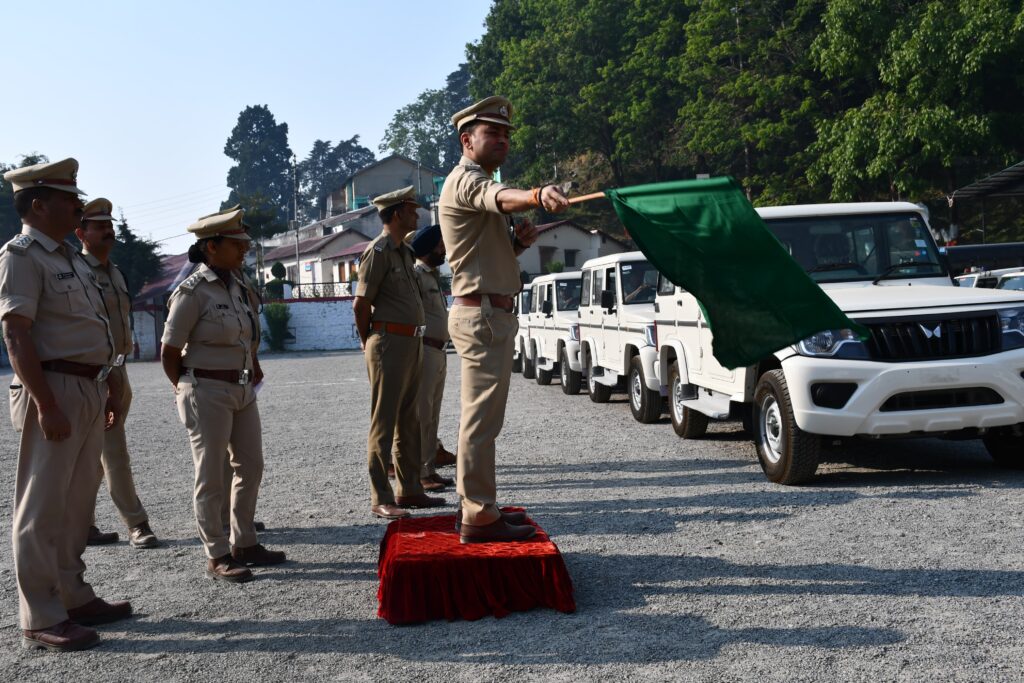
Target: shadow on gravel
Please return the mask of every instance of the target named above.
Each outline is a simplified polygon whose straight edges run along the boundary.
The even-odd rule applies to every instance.
[[[379,524],[374,523],[346,526],[283,527],[268,529],[260,534],[261,539],[272,545],[306,544],[313,545],[348,545],[379,544],[386,525],[383,521]]]

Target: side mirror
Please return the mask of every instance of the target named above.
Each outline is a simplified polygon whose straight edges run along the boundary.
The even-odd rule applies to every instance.
[[[611,312],[615,307],[615,292],[612,290],[603,290],[601,294],[601,307]]]
[[[542,302],[542,312],[548,317],[552,316],[553,306],[551,300],[546,300]]]

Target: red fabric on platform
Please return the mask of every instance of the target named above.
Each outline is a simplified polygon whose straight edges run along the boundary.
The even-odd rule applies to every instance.
[[[520,542],[461,544],[459,535],[454,528],[455,515],[412,517],[391,522],[381,543],[378,565],[378,615],[393,624],[406,624],[438,619],[456,619],[475,620],[490,615],[500,618],[512,612],[546,606],[566,613],[575,611],[572,583],[559,550],[543,530],[531,520],[538,532],[532,539]],[[503,508],[512,512],[521,508]]]

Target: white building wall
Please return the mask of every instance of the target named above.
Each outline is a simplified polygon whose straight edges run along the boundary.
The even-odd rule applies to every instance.
[[[162,312],[132,311],[135,338],[138,349],[138,360],[143,361],[157,360],[159,356],[160,335],[162,332],[164,315]],[[134,361],[134,353],[129,359]]]
[[[359,348],[359,339],[356,331],[351,298],[334,300],[295,301],[287,303],[291,313],[289,328],[296,339],[285,346],[287,351],[337,350]],[[270,349],[264,340],[261,345],[261,353]],[[266,330],[265,318],[262,324]]]

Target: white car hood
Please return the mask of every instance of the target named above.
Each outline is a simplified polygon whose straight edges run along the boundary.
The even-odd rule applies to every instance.
[[[620,308],[619,318],[621,323],[641,325],[653,323],[655,316],[653,303],[651,304],[641,304],[621,305]]]
[[[870,285],[851,287],[831,287],[827,285],[822,288],[844,313],[851,315],[906,313],[926,313],[934,311],[968,310],[989,307],[1024,305],[1024,293],[980,288],[965,288],[932,284],[918,280],[907,283]]]

